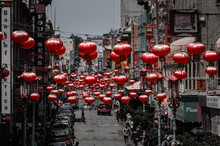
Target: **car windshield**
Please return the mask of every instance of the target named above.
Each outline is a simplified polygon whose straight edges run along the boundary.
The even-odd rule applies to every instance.
[[[98,106],[100,107],[98,108],[103,109],[110,109],[110,106],[106,104],[102,104]]]

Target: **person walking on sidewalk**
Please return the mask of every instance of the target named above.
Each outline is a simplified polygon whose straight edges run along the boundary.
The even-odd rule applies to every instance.
[[[130,130],[127,124],[126,124],[123,130],[124,136],[125,144],[128,145],[128,138]]]
[[[82,108],[82,115],[81,120],[85,125],[85,119],[84,108]]]

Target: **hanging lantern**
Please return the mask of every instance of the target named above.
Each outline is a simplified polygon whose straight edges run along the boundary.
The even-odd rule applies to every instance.
[[[94,96],[98,96],[97,97],[102,93],[98,92],[93,92]]]
[[[175,53],[173,56],[173,60],[177,63],[181,64],[185,64],[189,62],[190,58],[188,54],[184,52],[177,52],[179,53]]]
[[[77,75],[75,74],[71,74],[71,78],[73,78],[73,79],[77,77]]]
[[[63,47],[63,43],[60,39],[56,38],[51,38],[47,40],[46,39],[45,46],[46,48],[49,52],[58,50],[59,49]]]
[[[48,95],[48,100],[53,101],[57,101],[57,96],[53,94],[49,94],[51,95]]]
[[[154,55],[153,53],[147,52],[145,53],[141,56],[143,62],[147,64],[156,64],[158,61],[158,56]]]
[[[54,77],[54,81],[58,84],[62,84],[66,82],[67,81],[67,77],[63,75],[57,75]]]
[[[116,54],[120,56],[125,56],[129,55],[132,51],[132,47],[128,44],[116,44],[113,49],[113,50],[115,53]]]
[[[118,70],[114,70],[115,73],[117,74],[119,71]]]
[[[118,94],[124,94],[124,90],[118,90]]]
[[[4,33],[0,32],[0,40],[3,40],[4,38],[3,34]]]
[[[172,74],[169,78],[169,80],[174,81],[179,80]]]
[[[187,77],[187,73],[185,71],[181,70],[176,70],[178,71],[175,71],[173,75],[178,79],[181,80],[186,78]]]
[[[170,52],[171,50],[169,46],[165,44],[158,44],[154,46],[152,50],[152,53],[157,56],[162,56],[160,57],[167,56]]]
[[[130,85],[131,84],[134,84],[135,82],[135,80],[129,80]]]
[[[53,90],[53,87],[49,86],[46,88],[46,90],[51,91]]]
[[[122,96],[124,97],[121,97],[121,102],[125,103],[129,103],[130,101],[130,97],[126,96]]]
[[[50,70],[54,68],[50,65],[46,68],[49,69],[50,69]]]
[[[187,50],[190,54],[194,55],[198,55],[202,54],[205,50],[205,45],[199,42],[195,43],[191,43],[187,46]]]
[[[149,99],[150,98],[146,95],[141,95],[138,97],[139,101],[144,102],[148,101]]]
[[[219,71],[217,67],[213,66],[210,66],[206,68],[205,71],[208,75],[213,76],[217,74],[218,74]]]
[[[106,96],[110,97],[112,94],[112,92],[111,91],[107,91],[106,94]]]
[[[203,59],[208,62],[215,62],[219,60],[220,56],[218,52],[216,51],[208,51],[210,50],[206,51],[203,55]]]
[[[136,92],[136,89],[135,88],[131,88],[130,91],[131,92]]]
[[[76,96],[72,96],[68,97],[67,101],[68,99],[68,102],[72,103],[76,103],[78,99]]]
[[[93,103],[95,100],[95,98],[93,97],[88,97],[84,98],[85,102],[89,104]]]
[[[55,75],[56,74],[59,74],[60,71],[58,70],[54,70]]]
[[[85,42],[80,43],[78,47],[79,51],[82,53],[86,54],[90,54],[96,51],[97,47],[95,43],[89,41],[85,41]]]
[[[133,98],[137,97],[137,93],[135,92],[130,92],[129,95],[132,99]]]
[[[124,86],[124,85],[127,81],[128,80],[126,76],[122,75],[118,75],[120,76],[115,76],[114,79],[114,81],[116,84]]]
[[[11,38],[14,43],[22,43],[26,42],[29,38],[29,34],[25,31],[17,30],[19,31],[15,31],[11,34]]]
[[[159,93],[158,95],[157,93],[157,98],[158,100],[162,100],[166,99],[167,95],[166,97],[166,93]]]
[[[120,99],[121,98],[121,94],[114,94],[114,98],[116,99]]]
[[[66,48],[64,46],[62,47],[57,50],[56,51],[56,55],[61,55],[65,54],[66,50]]]
[[[24,72],[23,75],[23,79],[26,81],[31,82],[37,79],[37,77],[35,73],[31,72]]]
[[[10,72],[6,69],[2,68],[4,69],[0,69],[0,78],[4,78],[8,77]]]
[[[156,73],[148,73],[145,78],[147,82],[156,82],[158,79],[158,77]]]
[[[117,43],[121,43],[121,39],[119,38],[117,38],[116,41]]]
[[[41,96],[37,93],[34,93],[30,94],[30,99],[34,100],[38,100],[40,97]]]
[[[110,55],[110,59],[115,62],[121,62],[126,60],[125,57],[120,57],[120,55],[118,55],[114,52],[113,51]]]
[[[19,44],[19,47],[23,49],[28,49],[33,48],[35,44],[35,40],[33,38],[29,37],[28,40],[23,43]]]
[[[87,93],[85,93],[82,95],[83,97],[84,98],[91,96]]]
[[[101,100],[105,97],[107,97],[103,94],[100,94],[99,97],[100,101]]]
[[[88,54],[80,53],[81,58],[85,60],[89,61],[93,60],[97,58],[98,54],[97,52],[92,52],[94,53]]]
[[[38,91],[43,91],[44,89],[44,87],[40,86],[38,89]]]
[[[84,89],[84,85],[79,85],[78,88],[80,89]]]
[[[110,104],[112,101],[113,100],[109,97],[104,97],[102,101],[106,104]]]
[[[58,92],[59,93],[61,94],[65,92],[64,89],[59,89]]]
[[[152,90],[145,90],[145,94],[149,96],[151,93],[152,95]]]
[[[76,96],[78,93],[75,91],[71,91],[73,96]]]
[[[110,84],[109,86],[112,90],[115,86],[114,84]]]
[[[58,90],[52,90],[51,93],[55,95],[58,95],[59,91],[58,93]]]
[[[93,75],[89,75],[85,77],[84,80],[86,84],[96,84],[97,82],[97,78]]]
[[[105,85],[101,84],[99,86],[100,89],[104,89],[105,87]]]
[[[74,96],[72,93],[73,92],[67,92],[66,95],[67,97]]]

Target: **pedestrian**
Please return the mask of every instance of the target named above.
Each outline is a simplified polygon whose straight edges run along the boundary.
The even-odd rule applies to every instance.
[[[116,118],[119,123],[119,118],[120,114],[118,109],[116,113]]]
[[[74,146],[79,146],[79,142],[77,141]]]
[[[129,128],[127,124],[126,124],[123,130],[124,136],[124,140],[126,145],[128,145],[128,138],[130,129]]]
[[[81,120],[85,125],[85,117],[84,112],[84,108],[82,108],[82,115]]]

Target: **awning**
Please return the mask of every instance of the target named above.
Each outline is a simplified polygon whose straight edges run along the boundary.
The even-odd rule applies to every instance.
[[[133,88],[137,89],[135,90],[140,90],[141,88],[140,84],[142,83],[139,81],[137,82],[136,82],[132,85],[126,87],[127,90],[129,90]]]
[[[168,57],[172,57],[174,53],[178,52],[180,50],[186,50],[188,45],[191,43],[193,43],[195,41],[195,37],[184,37],[184,38],[177,40],[172,43],[171,42],[170,49],[171,47],[171,51],[168,56]]]

